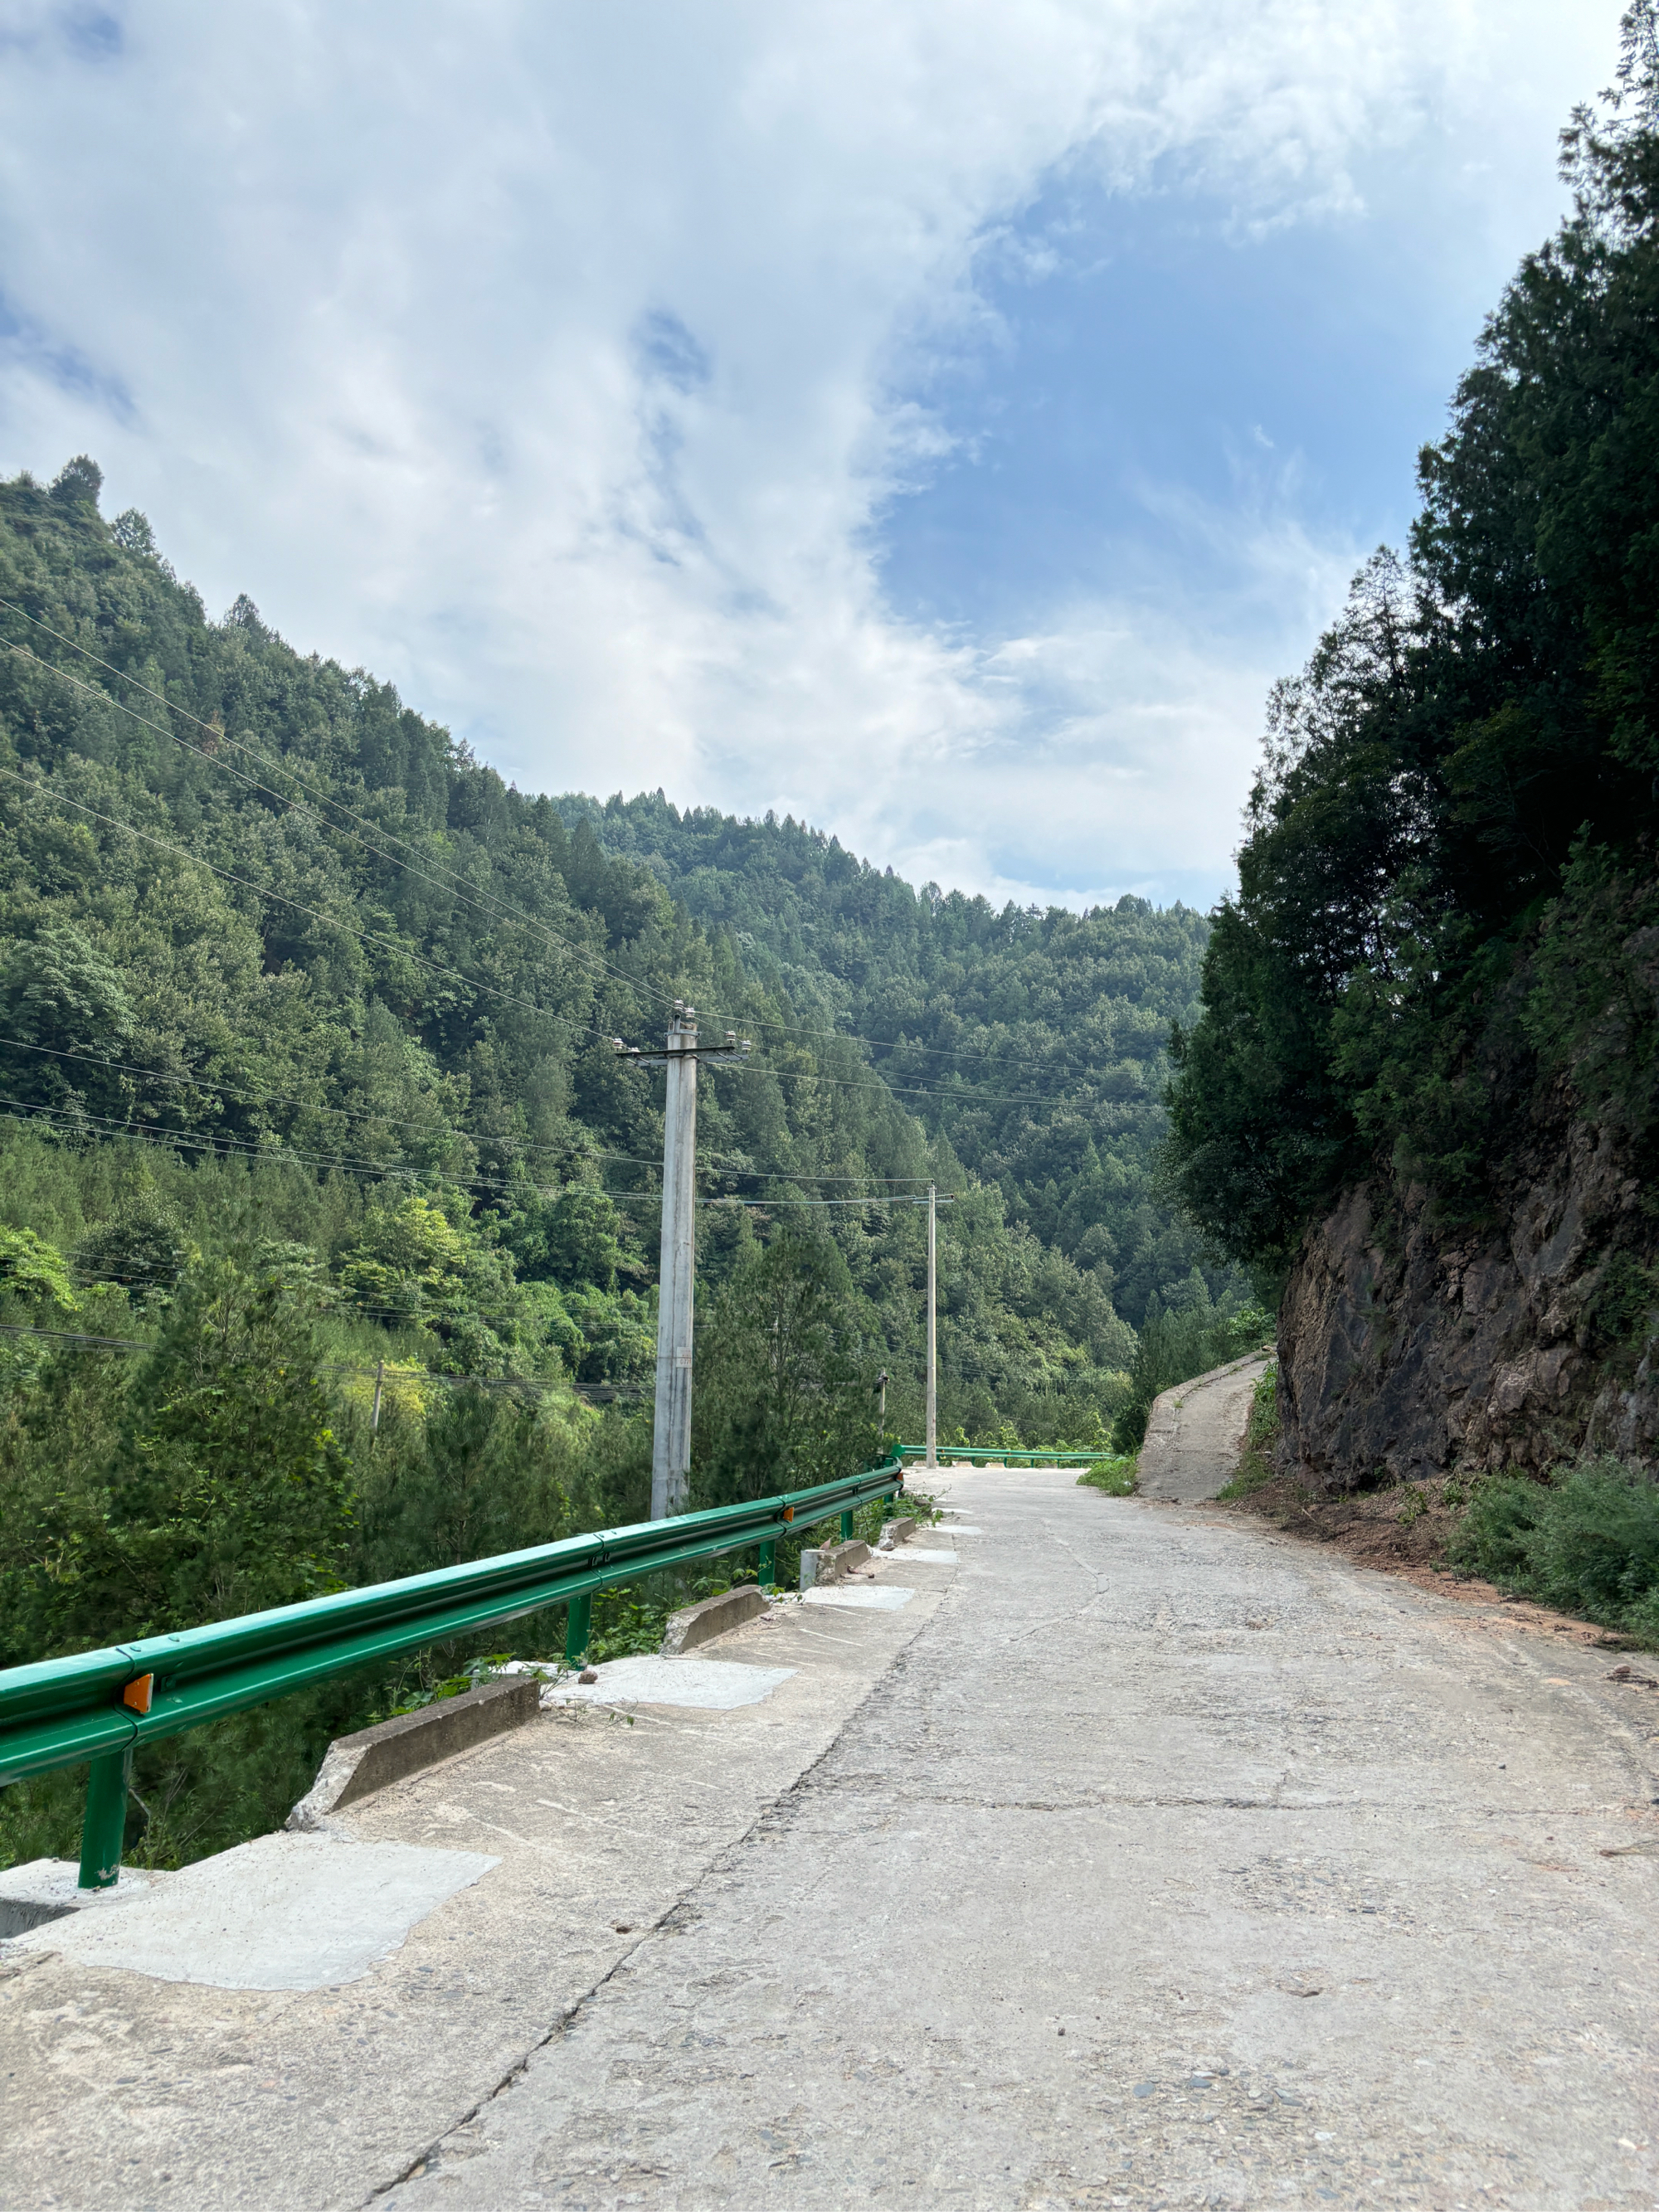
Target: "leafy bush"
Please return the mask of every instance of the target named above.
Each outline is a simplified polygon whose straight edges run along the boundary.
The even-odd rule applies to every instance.
[[[1126,1497],[1133,1494],[1137,1480],[1134,1457],[1131,1454],[1100,1462],[1076,1477],[1079,1486],[1094,1487],[1105,1494],[1115,1497]]]
[[[1642,1468],[1605,1455],[1561,1471],[1547,1484],[1516,1474],[1487,1478],[1475,1484],[1469,1506],[1448,1551],[1451,1565],[1504,1587],[1654,1643],[1659,1643],[1659,1484]]]

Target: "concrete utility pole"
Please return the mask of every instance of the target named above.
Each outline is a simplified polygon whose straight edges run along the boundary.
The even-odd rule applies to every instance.
[[[926,1467],[937,1468],[937,1244],[936,1241],[937,1215],[936,1186],[929,1183],[927,1197],[927,1299],[926,1376]]]
[[[728,1031],[722,1045],[698,1047],[695,1008],[676,1000],[664,1054],[645,1054],[614,1038],[613,1049],[636,1066],[663,1066],[666,1070],[659,1330],[655,1391],[651,1512],[653,1520],[683,1512],[689,1498],[694,1328],[696,1083],[698,1063],[739,1060],[750,1053],[750,1042]]]

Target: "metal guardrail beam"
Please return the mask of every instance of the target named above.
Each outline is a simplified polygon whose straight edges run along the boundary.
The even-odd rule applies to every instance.
[[[902,1490],[903,1459],[897,1454],[877,1468],[833,1482],[744,1504],[580,1535],[551,1544],[120,1645],[0,1671],[0,1784],[90,1761],[80,1881],[82,1887],[109,1887],[118,1877],[130,1765],[134,1749],[325,1679],[446,1639],[518,1619],[560,1602],[569,1606],[568,1658],[586,1649],[592,1595],[640,1575],[757,1547],[766,1573],[778,1538]]]
[[[1126,1455],[1105,1450],[1069,1449],[1060,1447],[1031,1450],[1008,1450],[998,1446],[937,1446],[936,1455],[939,1464],[969,1462],[973,1463],[991,1462],[1007,1465],[1034,1464],[1064,1466],[1116,1459]],[[897,1456],[903,1462],[911,1462],[926,1458],[926,1445],[900,1446]]]

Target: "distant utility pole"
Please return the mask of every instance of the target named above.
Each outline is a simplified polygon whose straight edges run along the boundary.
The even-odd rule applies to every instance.
[[[926,1467],[937,1468],[937,1208],[936,1185],[929,1183],[927,1196],[927,1293],[926,1384]]]
[[[695,1258],[696,1081],[698,1063],[740,1060],[749,1054],[751,1045],[729,1030],[721,1046],[698,1046],[696,1009],[676,1000],[663,1054],[645,1054],[613,1038],[614,1050],[635,1065],[666,1069],[659,1332],[655,1392],[651,1514],[653,1520],[683,1512],[688,1504],[692,1389]]]

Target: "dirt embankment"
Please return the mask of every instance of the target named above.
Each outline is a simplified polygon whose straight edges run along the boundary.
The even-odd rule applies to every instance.
[[[1399,1575],[1419,1586],[1481,1608],[1501,1608],[1505,1620],[1604,1650],[1638,1649],[1634,1639],[1506,1592],[1478,1577],[1454,1576],[1444,1565],[1446,1550],[1462,1510],[1466,1491],[1455,1477],[1405,1484],[1377,1492],[1357,1492],[1322,1486],[1294,1474],[1279,1474],[1239,1499],[1218,1503],[1213,1510],[1264,1517],[1288,1534],[1331,1547],[1358,1565]]]

